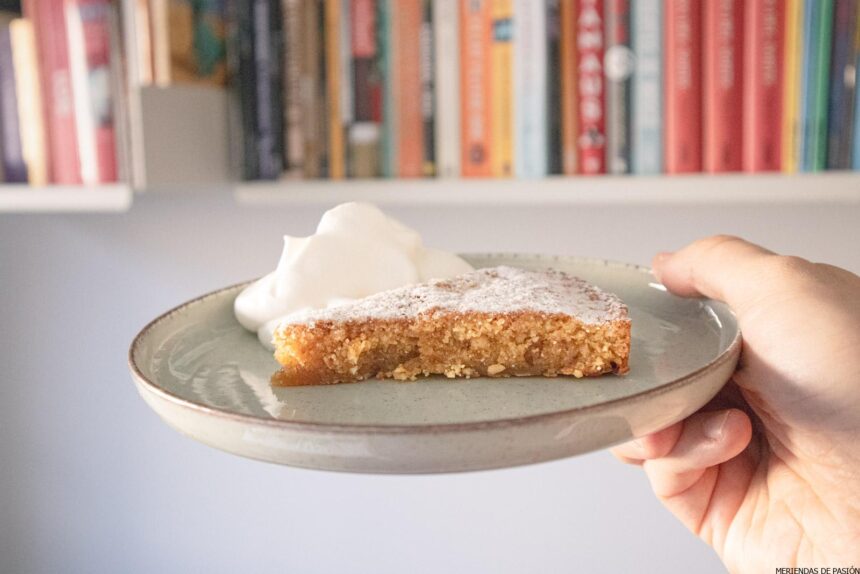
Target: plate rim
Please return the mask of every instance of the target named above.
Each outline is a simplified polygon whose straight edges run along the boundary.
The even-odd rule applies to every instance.
[[[195,402],[171,392],[145,376],[135,359],[135,355],[143,340],[154,327],[177,313],[221,294],[247,285],[257,279],[251,279],[214,290],[181,303],[162,313],[147,323],[134,337],[129,347],[127,361],[133,379],[139,390],[145,390],[170,403],[200,414],[224,418],[235,422],[281,429],[324,434],[421,434],[445,432],[462,432],[527,425],[587,412],[596,413],[624,402],[637,402],[643,398],[662,395],[691,384],[710,372],[718,369],[727,362],[735,360],[740,353],[742,342],[741,328],[738,324],[733,338],[727,347],[712,360],[695,371],[656,387],[633,394],[590,405],[522,416],[470,422],[415,424],[386,424],[328,423],[309,421],[275,419],[224,410]],[[503,259],[524,259],[546,261],[557,261],[562,260],[627,269],[654,276],[650,267],[601,258],[525,253],[492,252],[488,253],[462,253],[458,255],[466,258]],[[699,298],[701,302],[726,304],[707,298]],[[727,311],[734,316],[734,311],[726,305]]]

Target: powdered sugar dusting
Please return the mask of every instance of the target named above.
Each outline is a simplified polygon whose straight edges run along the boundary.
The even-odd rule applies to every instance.
[[[457,313],[480,312],[498,314],[526,311],[573,316],[583,323],[596,325],[608,322],[627,319],[627,307],[616,295],[608,293],[581,279],[557,270],[532,271],[506,266],[475,270],[449,280],[435,280],[428,283],[403,287],[379,293],[339,307],[301,312],[287,317],[281,325],[310,324],[323,321],[341,322],[358,320],[407,318],[434,311]]]

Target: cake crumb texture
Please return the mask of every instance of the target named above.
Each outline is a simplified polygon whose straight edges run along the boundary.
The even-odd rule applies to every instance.
[[[631,326],[626,306],[614,295],[602,291],[587,282],[558,271],[530,271],[508,267],[478,270],[453,279],[395,289],[341,306],[289,317],[275,332],[275,357],[283,368],[272,377],[273,384],[287,386],[349,382],[375,377],[409,380],[438,373],[451,378],[570,375],[579,378],[613,372],[622,374],[628,371]]]

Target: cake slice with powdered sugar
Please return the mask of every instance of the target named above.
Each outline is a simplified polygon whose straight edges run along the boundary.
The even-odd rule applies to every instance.
[[[294,314],[286,319],[274,333],[275,357],[283,367],[271,380],[276,385],[303,385],[351,382],[373,377],[411,380],[423,375],[442,374],[448,377],[565,376],[579,377],[628,372],[631,324],[626,307],[620,299],[583,280],[556,270],[534,271],[504,266],[477,270],[457,277],[394,289],[336,307]]]

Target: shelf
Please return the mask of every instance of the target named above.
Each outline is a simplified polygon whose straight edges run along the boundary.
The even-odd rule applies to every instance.
[[[347,201],[366,201],[384,205],[594,205],[777,204],[860,204],[860,172],[828,172],[812,174],[757,174],[650,176],[551,177],[538,180],[512,179],[427,179],[302,180],[285,180],[269,182],[241,182],[234,185],[236,200],[242,205],[332,205]]]
[[[116,184],[93,186],[54,186],[36,187],[20,184],[0,184],[0,213],[7,212],[120,212],[129,210],[132,200],[132,188],[125,184]]]

